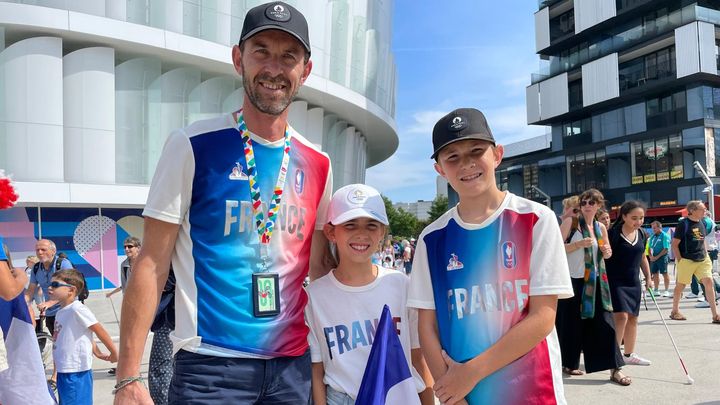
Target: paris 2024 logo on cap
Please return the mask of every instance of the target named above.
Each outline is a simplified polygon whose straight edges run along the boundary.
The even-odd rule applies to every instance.
[[[448,129],[452,131],[460,131],[468,127],[468,121],[463,117],[458,115],[458,116],[453,117],[453,118],[448,124]]]
[[[268,18],[272,20],[283,22],[290,20],[291,16],[289,10],[281,4],[272,4],[267,8],[265,13]]]
[[[353,204],[357,205],[361,205],[367,201],[368,197],[361,189],[357,188],[350,191],[347,196],[348,201]]]

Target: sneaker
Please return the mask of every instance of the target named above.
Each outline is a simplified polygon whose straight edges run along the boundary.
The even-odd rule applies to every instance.
[[[666,290],[662,293],[662,297],[668,298],[672,298],[673,297],[673,293],[668,290]]]
[[[697,298],[698,296],[698,295],[691,292],[691,293],[686,294],[685,297],[686,298]]]
[[[116,375],[116,368],[110,368],[107,372],[107,374],[112,376]]]
[[[695,305],[695,308],[709,308],[710,306],[710,305],[707,301],[703,301],[698,303]]]
[[[626,364],[631,365],[638,365],[647,366],[651,365],[651,361],[643,358],[639,356],[635,353],[630,353],[632,354],[625,354],[624,359]]]
[[[704,295],[703,296],[702,294],[698,296],[696,300],[699,302],[701,302],[706,301]]]

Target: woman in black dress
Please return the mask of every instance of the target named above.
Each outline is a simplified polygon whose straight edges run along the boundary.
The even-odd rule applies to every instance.
[[[644,220],[645,208],[640,201],[627,201],[620,207],[620,215],[609,231],[609,239],[613,253],[612,257],[606,261],[608,278],[614,314],[616,336],[619,346],[624,341],[624,359],[626,364],[641,365],[651,365],[650,361],[641,357],[635,353],[638,319],[641,298],[643,293],[639,276],[639,270],[641,268],[649,289],[652,288],[649,267],[645,254],[646,234],[641,228]]]

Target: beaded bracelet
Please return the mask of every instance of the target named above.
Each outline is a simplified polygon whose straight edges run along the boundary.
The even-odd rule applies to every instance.
[[[139,382],[144,386],[145,386],[145,382],[143,378],[140,376],[135,376],[133,377],[128,377],[121,380],[115,385],[113,390],[112,393],[114,395],[122,389],[134,382]]]

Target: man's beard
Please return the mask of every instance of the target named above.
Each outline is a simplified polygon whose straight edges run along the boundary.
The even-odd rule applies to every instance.
[[[282,74],[272,78],[269,74],[255,76],[254,84],[250,82],[246,74],[242,76],[244,91],[253,106],[263,113],[276,116],[279,115],[286,110],[299,90],[299,86],[293,90],[290,81]],[[257,86],[261,86],[260,80],[274,84],[280,84],[285,86],[286,95],[278,98],[267,97],[253,91]]]

